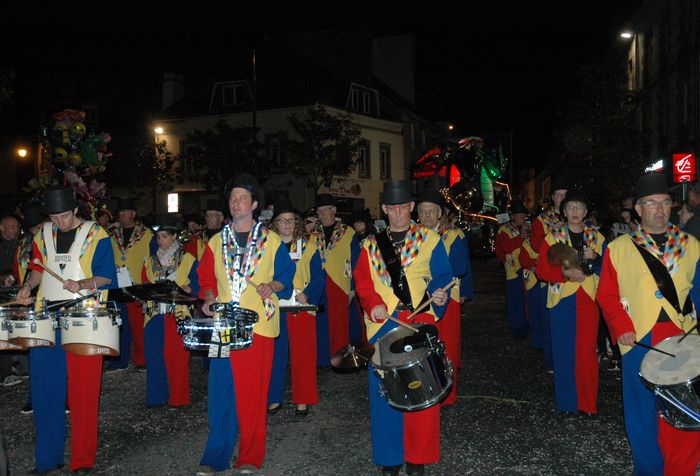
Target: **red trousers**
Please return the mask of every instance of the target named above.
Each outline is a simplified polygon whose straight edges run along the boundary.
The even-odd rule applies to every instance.
[[[134,365],[140,367],[145,365],[144,342],[144,323],[143,308],[141,302],[129,302],[127,305],[128,313],[133,345],[133,358]]]
[[[176,407],[188,405],[190,401],[189,365],[190,353],[184,346],[182,338],[177,332],[177,326],[175,317],[171,314],[166,314],[164,321],[164,358],[167,372],[169,396],[168,405],[172,407]]]
[[[459,302],[450,298],[448,306],[442,319],[437,322],[437,326],[440,340],[444,343],[446,354],[452,363],[453,369],[452,375],[453,379],[453,386],[445,400],[442,403],[443,406],[455,404],[456,400],[458,365],[460,358],[459,352],[460,332],[460,323],[461,315]]]
[[[81,468],[92,468],[95,462],[97,447],[98,421],[98,413],[103,359],[101,355],[89,356],[80,356],[66,351],[66,357],[68,381],[68,397],[70,412],[71,430],[70,455],[70,470],[74,471]]]
[[[327,310],[329,330],[330,354],[332,356],[339,350],[345,347],[350,343],[349,332],[349,310],[348,295],[329,277],[326,278],[326,292],[328,309]]]
[[[240,433],[239,450],[236,466],[238,469],[243,465],[252,465],[261,468],[265,454],[266,432],[267,400],[274,350],[274,339],[255,334],[250,348],[230,352],[230,358],[234,383],[238,421]]]
[[[581,287],[576,293],[576,323],[575,378],[577,390],[578,410],[593,414],[597,413],[597,400],[599,381],[599,369],[596,343],[599,323],[599,307]]]
[[[317,387],[316,350],[316,330],[315,315],[304,311],[297,313],[289,313],[287,317],[287,325],[289,340],[291,368],[292,401],[296,404],[317,404],[319,400]]]

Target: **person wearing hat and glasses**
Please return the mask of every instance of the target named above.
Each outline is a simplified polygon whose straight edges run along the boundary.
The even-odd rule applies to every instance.
[[[347,346],[350,342],[350,307],[355,305],[352,301],[353,293],[352,271],[355,265],[360,248],[355,232],[351,227],[336,221],[337,203],[334,197],[330,194],[325,193],[317,195],[316,202],[316,210],[323,230],[319,235],[319,248],[324,269],[327,277],[323,303],[326,312],[317,314],[317,360],[319,366],[330,366],[330,357],[339,350]]]
[[[641,219],[641,226],[627,235],[622,235],[610,243],[604,256],[601,276],[596,298],[601,307],[613,340],[618,343],[622,356],[622,389],[625,425],[631,448],[635,474],[695,476],[700,460],[700,432],[676,429],[659,415],[654,390],[646,386],[640,376],[641,361],[649,352],[646,346],[654,346],[666,338],[688,332],[697,322],[689,313],[700,301],[700,242],[669,221],[672,202],[664,173],[652,172],[641,176],[638,181],[635,209]],[[661,281],[666,292],[661,292],[657,281]]]
[[[288,362],[291,360],[291,378],[292,400],[296,407],[296,415],[303,416],[309,414],[309,405],[315,405],[319,402],[317,385],[316,358],[316,311],[285,311],[280,313],[280,334],[275,340],[275,348],[268,400],[268,413],[275,414],[281,407],[284,397]],[[294,291],[291,299],[281,301],[280,306],[309,305],[319,305],[324,288],[326,278],[322,266],[317,241],[317,235],[304,236],[300,216],[287,199],[275,203],[274,214],[270,221],[270,229],[278,233],[296,266],[294,278]]]
[[[521,200],[514,199],[510,210],[511,220],[501,225],[497,233],[495,243],[495,254],[503,264],[505,269],[506,285],[507,318],[509,330],[514,337],[525,338],[530,330],[527,318],[526,297],[525,298],[526,280],[525,272],[520,263],[520,254],[527,253],[529,230],[526,222],[527,210]]]
[[[205,225],[201,235],[194,236],[184,245],[187,250],[199,259],[200,259],[206,247],[208,240],[217,233],[221,231],[223,227],[226,213],[224,201],[220,199],[208,199],[206,204],[204,217],[205,221]]]
[[[257,313],[258,321],[254,324],[252,344],[249,348],[231,351],[227,357],[223,348],[219,358],[212,358],[209,373],[208,412],[210,430],[200,469],[196,474],[204,475],[228,469],[239,429],[240,433],[239,451],[236,466],[243,475],[255,472],[262,466],[265,453],[267,400],[274,349],[274,340],[279,334],[279,298],[289,299],[292,295],[295,266],[279,236],[256,221],[255,216],[263,204],[258,182],[253,176],[243,173],[229,182],[225,190],[233,222],[209,240],[198,269],[200,296],[204,301],[201,311],[210,316],[214,314],[210,307],[214,302],[233,303]]]
[[[554,176],[551,181],[551,207],[541,213],[532,223],[530,241],[531,247],[535,252],[539,252],[547,234],[565,224],[560,205],[570,187],[567,180],[561,176]],[[549,310],[546,305],[548,284],[541,280],[535,287],[539,295],[534,301],[539,305],[539,312],[542,322],[541,340],[545,365],[549,370],[553,369],[551,334]],[[533,335],[533,340],[537,345],[540,341],[537,335]]]
[[[541,246],[536,271],[538,278],[549,283],[547,306],[550,310],[556,408],[563,413],[597,414],[597,402],[599,370],[597,351],[597,335],[599,323],[599,310],[594,300],[606,243],[602,234],[584,222],[588,207],[588,201],[582,193],[569,189],[561,205],[566,221],[565,225],[550,232]],[[569,250],[578,258],[579,266],[575,266],[569,260],[559,259],[548,254],[551,247],[556,244],[562,249]],[[561,248],[562,244],[571,248]]]
[[[404,320],[430,295],[434,300],[428,308],[416,315],[412,322],[433,324],[444,314],[449,298],[448,293],[442,289],[453,279],[451,267],[443,242],[435,232],[412,221],[411,214],[415,205],[409,181],[392,181],[384,184],[382,211],[387,214],[389,223],[387,230],[365,239],[354,273],[357,291],[362,307],[366,312],[365,321],[369,342],[374,343],[398,325],[387,316]],[[368,374],[373,462],[380,466],[384,475],[397,475],[405,461],[407,475],[424,475],[424,465],[438,462],[440,443],[440,404],[422,410],[405,413],[392,408],[380,392],[380,381],[371,368]]]
[[[418,218],[422,225],[434,231],[441,237],[450,261],[453,276],[461,280],[470,269],[469,256],[464,233],[459,229],[442,223],[444,201],[442,196],[435,188],[428,188],[424,193],[418,204]],[[458,370],[461,366],[460,348],[461,334],[461,305],[460,286],[454,286],[450,292],[450,299],[443,318],[437,324],[441,340],[444,342],[447,356],[453,363],[453,386],[447,398],[442,402],[443,406],[454,404],[456,400],[457,376]]]
[[[145,307],[144,318],[145,322],[144,333],[145,357],[148,370],[146,377],[146,405],[152,407],[166,405],[174,408],[190,404],[189,365],[190,353],[183,345],[182,336],[178,333],[177,322],[191,316],[189,306],[150,302]],[[197,261],[193,255],[184,250],[177,236],[183,227],[173,214],[159,214],[154,218],[152,227],[156,234],[158,249],[144,264],[141,278],[144,283],[153,283],[165,280],[173,281],[183,290],[196,296],[198,292]]]
[[[141,222],[136,220],[136,206],[134,200],[128,197],[119,197],[117,206],[118,214],[118,222],[110,228],[114,257],[117,268],[117,287],[122,288],[137,284],[142,284],[141,273],[143,265],[147,258],[157,250],[157,244],[153,232]],[[144,323],[143,308],[141,303],[132,299],[124,299],[122,295],[114,292],[116,300],[125,302],[118,302],[118,306],[122,316],[122,325],[120,331],[120,355],[118,359],[112,360],[109,364],[110,370],[127,369],[129,362],[132,344],[133,342],[133,363],[136,368],[145,368],[144,342]]]
[[[71,420],[70,469],[75,472],[88,470],[94,466],[97,447],[98,411],[102,370],[102,355],[86,356],[65,352],[61,346],[60,329],[56,329],[55,347],[35,347],[30,350],[30,377],[36,434],[35,471],[42,472],[60,468],[64,461],[65,417],[65,402],[67,393]],[[40,309],[42,299],[52,302],[75,299],[82,296],[82,290],[104,290],[113,286],[116,281],[115,265],[110,240],[103,228],[91,221],[84,221],[77,216],[78,206],[70,187],[46,189],[42,194],[43,212],[51,218],[34,237],[32,259],[29,265],[30,273],[16,298],[31,303],[31,291],[37,287],[36,308]],[[43,265],[64,278],[63,283],[44,270]]]

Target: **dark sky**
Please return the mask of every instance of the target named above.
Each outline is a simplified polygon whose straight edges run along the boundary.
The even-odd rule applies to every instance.
[[[63,71],[73,71],[80,76],[103,75],[114,77],[115,86],[130,75],[159,75],[172,63],[225,62],[230,51],[225,45],[253,45],[257,38],[279,32],[361,26],[381,34],[414,33],[416,37],[418,102],[430,119],[455,121],[458,133],[468,135],[490,132],[513,132],[515,138],[514,155],[521,165],[536,158],[539,150],[546,150],[559,111],[573,94],[579,68],[614,48],[624,48],[616,36],[633,13],[629,6],[639,3],[631,0],[597,1],[536,1],[532,2],[472,1],[439,2],[417,1],[389,2],[356,2],[347,0],[318,2],[191,2],[185,3],[109,2],[109,6],[97,7],[98,2],[59,2],[55,5],[17,4],[0,22],[0,69],[15,68],[19,77],[48,75],[60,82]],[[32,93],[24,90],[18,101],[31,101]],[[0,110],[1,125],[7,129],[9,118]]]

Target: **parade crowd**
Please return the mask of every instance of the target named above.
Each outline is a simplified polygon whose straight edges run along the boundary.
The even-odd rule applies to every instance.
[[[440,410],[456,403],[457,374],[461,366],[461,305],[474,296],[467,235],[454,222],[440,192],[429,187],[416,198],[411,181],[386,182],[381,205],[387,228],[378,230],[366,210],[341,222],[335,197],[319,193],[312,209],[300,211],[284,198],[268,208],[256,177],[241,173],[229,181],[220,200],[209,200],[202,216],[154,215],[146,225],[137,217],[134,199],[120,198],[114,213],[101,209],[94,221],[82,218],[71,187],[45,189],[40,200],[0,219],[0,270],[5,287],[17,286],[16,300],[40,314],[51,308],[105,308],[106,324],[119,322],[117,342],[86,353],[62,340],[62,328],[52,329],[53,344],[0,353],[0,376],[4,385],[16,385],[22,373],[29,373],[28,400],[23,412],[33,414],[35,430],[35,475],[63,468],[67,416],[71,426],[69,470],[88,474],[96,464],[100,388],[103,372],[119,372],[131,366],[146,373],[146,406],[180,408],[190,404],[190,358],[197,354],[208,373],[207,410],[209,432],[196,475],[209,475],[235,467],[240,474],[256,473],[264,466],[267,417],[283,408],[288,379],[296,418],[311,418],[319,397],[316,373],[359,347],[374,345],[368,371],[370,425],[373,461],[383,475],[420,475],[440,459]],[[649,348],[692,330],[696,320],[692,304],[700,295],[698,266],[700,249],[694,230],[700,232],[699,189],[691,189],[687,203],[675,204],[663,174],[651,173],[640,177],[636,194],[618,210],[594,211],[585,195],[557,177],[552,182],[551,206],[530,222],[523,203],[514,198],[508,221],[499,226],[494,249],[505,267],[508,328],[515,338],[529,338],[554,376],[553,402],[560,413],[595,417],[599,375],[600,366],[622,373],[625,421],[636,474],[695,475],[700,459],[700,433],[679,427],[684,415],[658,413],[655,392],[639,376]],[[446,382],[443,393],[407,410],[391,400],[391,385],[405,386],[406,396],[426,384],[418,380],[392,382],[389,361],[426,348],[429,355],[444,354]],[[175,283],[172,302],[153,294],[137,300],[130,289],[155,289],[166,280]],[[399,332],[408,333],[397,350],[393,343]],[[263,221],[259,215],[267,208],[272,213]],[[214,321],[238,324],[221,327]]]

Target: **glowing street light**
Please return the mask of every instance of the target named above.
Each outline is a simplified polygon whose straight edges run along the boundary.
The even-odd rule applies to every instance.
[[[154,130],[155,133],[159,135],[162,135],[164,133],[164,129],[161,127],[156,127]]]
[[[630,39],[633,37],[633,33],[629,31],[624,31],[620,33],[620,37],[626,39]]]
[[[18,148],[17,150],[17,154],[20,158],[24,158],[27,157],[28,153],[28,150],[25,148]]]

